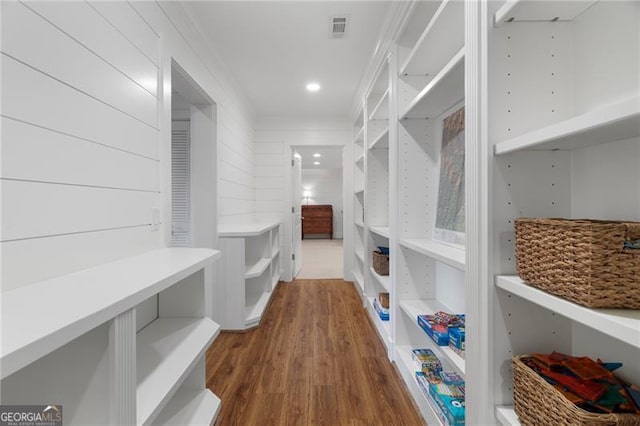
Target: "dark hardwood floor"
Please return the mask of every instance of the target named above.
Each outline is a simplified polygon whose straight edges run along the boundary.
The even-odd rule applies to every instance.
[[[421,425],[425,423],[417,411],[399,374],[387,359],[384,347],[366,313],[352,284],[339,280],[301,280],[290,283],[282,283],[277,287],[260,326],[245,333],[222,333],[207,352],[207,386],[222,399],[222,406],[217,425]]]

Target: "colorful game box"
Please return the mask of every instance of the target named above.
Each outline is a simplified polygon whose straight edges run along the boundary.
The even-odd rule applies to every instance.
[[[436,355],[429,349],[412,349],[412,358],[416,367],[416,371],[427,373],[431,372],[438,373],[442,370],[442,366],[440,361]]]
[[[449,347],[455,352],[463,358],[465,353],[465,327],[449,327]]]
[[[436,403],[446,418],[449,425],[456,426],[465,424],[465,406],[464,389],[460,389],[458,386],[444,385],[438,385],[430,384],[429,388],[431,399],[436,402]]]
[[[380,319],[384,321],[388,321],[389,319],[389,310],[383,308],[377,298],[375,298],[374,301],[374,308],[376,311]]]
[[[440,346],[447,346],[449,343],[449,338],[448,327],[443,325],[437,324],[430,320],[429,315],[418,315],[417,319],[420,326],[435,343]]]

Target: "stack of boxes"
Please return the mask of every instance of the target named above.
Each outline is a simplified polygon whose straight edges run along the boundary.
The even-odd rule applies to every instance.
[[[412,354],[415,365],[417,382],[437,414],[445,424],[458,426],[465,424],[465,386],[464,381],[457,373],[443,371],[440,361],[434,353],[428,349],[413,349]]]
[[[433,315],[418,315],[417,320],[419,325],[436,344],[440,346],[448,346],[464,359],[465,339],[465,314],[451,314],[441,311]]]
[[[389,321],[389,293],[379,293],[378,298],[374,298],[374,307],[380,319],[384,321]]]

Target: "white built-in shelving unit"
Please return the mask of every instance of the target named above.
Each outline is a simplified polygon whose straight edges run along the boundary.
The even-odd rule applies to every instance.
[[[417,385],[414,365],[410,363],[410,349],[429,348],[440,358],[446,369],[466,376],[464,359],[447,347],[437,346],[420,327],[417,322],[418,315],[431,314],[441,310],[451,313],[466,313],[465,247],[446,244],[434,238],[440,166],[441,122],[445,115],[464,106],[465,86],[464,2],[446,0],[439,2],[417,2],[405,23],[404,29],[398,41],[398,71],[396,77],[398,92],[398,113],[393,120],[397,127],[398,177],[397,230],[390,233],[398,236],[391,250],[396,253],[396,269],[393,277],[396,309],[395,333],[396,347],[395,359],[398,364],[405,364],[400,371],[424,417],[429,424],[443,421],[424,393]]]
[[[353,145],[354,159],[355,163],[354,170],[354,189],[353,202],[354,222],[355,226],[354,233],[354,237],[353,268],[352,273],[354,277],[355,286],[364,302],[364,274],[365,270],[364,259],[364,236],[365,230],[364,207],[364,190],[365,158],[365,137],[366,133],[365,122],[365,113],[364,106],[362,106],[353,124]]]
[[[363,243],[356,246],[356,256],[362,264],[356,277],[370,301],[377,291],[389,291],[391,300],[389,329],[373,321],[427,423],[446,424],[416,382],[410,349],[431,348],[448,368],[465,376],[467,424],[520,424],[513,407],[512,358],[520,354],[555,351],[624,363],[618,374],[628,380],[640,384],[640,310],[585,308],[532,287],[516,276],[514,222],[517,217],[556,217],[640,221],[640,3],[633,1],[553,1],[515,0],[480,2],[446,0],[405,4],[394,42],[381,56],[363,100],[364,136],[355,150],[365,158],[356,173],[364,173],[358,184],[365,213],[353,225]],[[441,119],[464,105],[465,109],[465,194],[466,238],[464,246],[447,244],[434,238],[439,176]],[[446,348],[436,346],[417,324],[417,316],[442,311],[466,314],[466,358]],[[391,250],[391,276],[381,277],[371,268],[370,251],[386,242]]]
[[[391,101],[394,92],[391,82],[391,74],[395,64],[390,63],[391,58],[387,57],[380,65],[364,99],[365,110],[368,118],[366,122],[365,154],[366,158],[364,174],[365,187],[364,254],[364,280],[365,306],[391,359],[393,354],[393,332],[391,320],[382,320],[374,307],[374,301],[382,293],[391,293],[390,275],[383,276],[374,271],[372,253],[380,247],[390,247],[390,154],[391,116],[394,106]]]
[[[640,221],[640,39],[640,4],[633,2],[582,1],[562,2],[509,1],[489,4],[488,41],[487,81],[488,123],[488,163],[494,171],[489,177],[487,196],[492,200],[489,244],[493,247],[489,260],[491,281],[490,305],[493,309],[494,326],[489,337],[495,351],[490,367],[491,394],[496,417],[503,424],[519,424],[512,408],[512,389],[510,369],[505,369],[514,354],[556,351],[625,363],[619,375],[635,383],[640,381],[640,311],[586,308],[526,285],[515,273],[513,220],[518,217],[558,217]]]
[[[214,317],[224,330],[244,330],[259,325],[274,290],[280,279],[280,263],[279,222],[274,220],[254,221],[219,225],[220,246],[224,256],[218,271],[218,295],[214,311]]]
[[[2,302],[2,318],[3,328],[1,358],[3,404],[20,405],[43,401],[53,401],[64,406],[64,424],[92,424],[98,419],[111,424],[173,424],[214,423],[221,401],[205,387],[205,352],[219,333],[219,325],[205,316],[206,285],[204,272],[221,256],[218,251],[207,249],[173,248],[157,250],[33,284],[3,293]],[[138,331],[136,321],[136,306],[145,300],[158,296],[158,318]]]

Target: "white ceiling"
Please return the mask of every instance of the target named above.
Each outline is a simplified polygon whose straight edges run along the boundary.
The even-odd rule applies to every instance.
[[[185,7],[220,56],[251,102],[258,118],[271,117],[312,118],[348,118],[357,87],[374,53],[391,1],[305,1],[213,1],[185,2]],[[329,38],[330,18],[335,15],[348,14],[347,34],[343,39]],[[323,86],[319,92],[310,93],[305,90],[305,85],[312,80]]]
[[[343,165],[343,146],[335,147],[330,147],[324,146],[322,147],[296,147],[295,149],[302,157],[302,166],[303,170],[324,169],[342,169]],[[313,157],[314,153],[322,154],[320,158]],[[313,165],[314,160],[321,163],[318,165]]]

